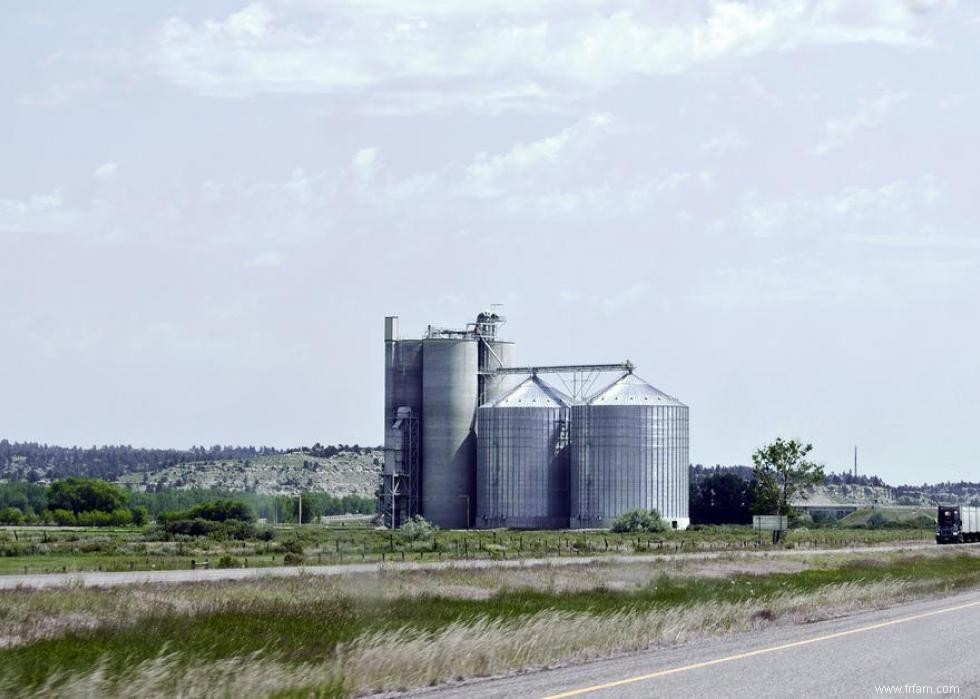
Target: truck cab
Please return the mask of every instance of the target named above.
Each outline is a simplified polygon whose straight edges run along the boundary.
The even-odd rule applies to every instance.
[[[936,540],[937,544],[954,543],[962,543],[964,540],[959,506],[940,505],[938,506]]]

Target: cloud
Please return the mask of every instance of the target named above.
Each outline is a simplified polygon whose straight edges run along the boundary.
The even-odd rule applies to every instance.
[[[105,179],[110,179],[115,176],[119,166],[117,162],[110,161],[101,165],[94,170],[93,175],[98,178]]]
[[[900,180],[876,186],[849,186],[823,196],[799,195],[783,199],[763,200],[753,193],[745,197],[737,216],[741,228],[756,237],[793,236],[807,235],[815,231],[819,232],[863,229],[870,224],[889,226],[907,224],[915,218],[932,211],[943,196],[943,187],[933,175],[926,175],[914,180]]]
[[[857,111],[851,115],[826,121],[824,139],[813,148],[813,152],[818,155],[823,155],[844,145],[852,140],[859,131],[877,128],[885,116],[908,98],[909,92],[886,92],[873,98],[861,101]]]
[[[602,306],[607,313],[615,312],[624,307],[632,305],[644,299],[649,289],[649,283],[642,281],[633,284],[617,293],[606,296],[602,300]]]
[[[255,181],[237,179],[225,182],[208,180],[197,191],[190,194],[183,213],[192,229],[207,229],[218,243],[254,250],[255,244],[272,245],[322,238],[329,233],[337,218],[338,191],[345,182],[335,169],[318,172],[309,172],[302,168],[294,168],[284,179],[271,178]],[[274,258],[267,257],[262,259],[266,264]]]
[[[839,0],[737,2],[716,0],[676,4],[624,0],[596,3],[588,0],[503,2],[489,11],[486,6],[466,1],[430,3],[411,0],[341,0],[329,3],[302,2],[271,5],[256,1],[226,16],[195,23],[177,16],[166,20],[154,37],[149,60],[163,78],[201,94],[238,97],[264,93],[283,93],[355,95],[366,109],[410,111],[468,108],[483,111],[552,109],[558,103],[607,88],[635,76],[677,75],[705,65],[822,44],[865,43],[907,46],[928,45],[926,12],[892,0],[873,0],[858,4]]]
[[[358,150],[352,158],[352,166],[355,177],[359,180],[363,182],[369,181],[374,178],[378,159],[377,157],[379,148],[375,147],[366,147]]]
[[[959,238],[940,234],[935,226],[927,225],[910,232],[882,233],[873,234],[863,233],[847,234],[841,237],[844,242],[866,244],[881,247],[888,247],[925,250],[954,249],[970,251],[980,251],[980,236],[966,237]]]
[[[822,196],[801,195],[780,199],[763,200],[756,195],[747,196],[733,218],[735,224],[713,225],[714,234],[729,238],[740,233],[750,236],[743,245],[767,253],[770,259],[719,270],[694,297],[698,302],[728,306],[746,304],[792,304],[815,300],[831,303],[861,303],[872,298],[891,302],[900,293],[919,295],[966,284],[980,268],[980,237],[960,224],[944,222],[946,189],[932,174],[913,179],[899,180],[875,186],[848,186]]]
[[[243,265],[247,268],[273,268],[281,266],[284,261],[283,255],[276,251],[270,250],[261,253],[247,260]]]
[[[516,142],[497,151],[486,151],[430,169],[399,176],[395,167],[383,167],[378,146],[360,148],[352,155],[347,168],[330,167],[314,172],[296,168],[286,180],[209,182],[202,187],[197,204],[189,207],[198,223],[226,241],[265,240],[267,245],[281,245],[285,240],[327,236],[332,231],[375,225],[379,221],[397,221],[396,226],[437,220],[441,229],[451,219],[462,229],[468,228],[467,220],[555,220],[589,216],[610,218],[643,215],[662,197],[668,197],[691,185],[708,187],[711,180],[703,175],[644,167],[643,172],[608,172],[609,147],[630,147],[623,134],[617,132],[614,118],[606,112],[588,115],[548,135]]]
[[[807,254],[769,260],[753,266],[731,267],[714,274],[705,287],[693,295],[694,302],[724,307],[790,305],[814,302],[835,305],[844,304],[852,306],[874,300],[892,303],[897,297],[908,296],[921,303],[923,295],[957,290],[973,281],[980,270],[980,255],[951,254],[947,251],[897,250],[893,255],[869,257],[855,261],[825,253]]]
[[[589,181],[559,186],[550,186],[546,183],[540,183],[535,188],[511,187],[506,194],[500,196],[499,212],[512,216],[520,217],[533,216],[540,219],[578,219],[589,216],[607,220],[627,216],[638,216],[650,211],[659,197],[672,194],[691,180],[689,173],[676,172],[657,177],[648,177],[628,185],[595,184]]]
[[[817,256],[805,256],[801,258],[776,258],[751,267],[730,267],[717,272],[704,289],[693,295],[694,302],[725,307],[734,307],[743,305],[762,306],[792,305],[814,300],[835,304],[850,303],[872,297],[887,296],[888,285],[870,269],[854,270],[834,264]]]
[[[580,122],[552,136],[529,142],[516,144],[508,152],[498,155],[490,155],[484,152],[477,155],[467,169],[467,189],[476,197],[496,197],[514,178],[544,165],[556,163],[570,153],[590,148],[609,128],[612,121],[611,114],[592,114]]]
[[[32,195],[23,200],[0,198],[0,233],[20,234],[25,233],[61,233],[69,231],[80,218],[80,212],[65,207],[60,189],[50,193]]]
[[[84,79],[78,79],[65,82],[56,82],[34,91],[22,93],[17,99],[18,104],[28,107],[58,107],[66,104],[79,95],[91,94],[98,91],[104,87],[102,80]]]
[[[732,129],[723,133],[713,137],[701,144],[700,150],[708,155],[721,156],[732,150],[743,148],[748,144],[747,140],[740,134]]]

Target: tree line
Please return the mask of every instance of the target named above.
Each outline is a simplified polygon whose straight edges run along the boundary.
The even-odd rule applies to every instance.
[[[233,501],[270,522],[288,523],[298,521],[299,503],[296,497],[281,495],[266,495],[211,489],[173,489],[152,493],[130,492],[116,485],[96,478],[73,476],[45,485],[23,481],[0,483],[0,524],[42,524],[100,526],[140,525],[151,519],[159,519],[167,512],[192,511],[196,506],[217,501]],[[350,495],[336,496],[326,493],[305,493],[302,499],[303,522],[310,522],[321,516],[345,514],[374,514],[376,505],[374,498]]]
[[[808,487],[824,484],[827,479],[822,467],[809,460],[808,456],[813,446],[799,441],[778,439],[760,448],[752,454],[753,466],[717,467],[706,469],[700,465],[691,469],[690,488],[690,519],[697,524],[750,524],[754,514],[774,514],[792,516],[796,514],[792,504],[797,498],[805,498]]]
[[[49,486],[26,483],[0,483],[0,524],[52,524],[60,526],[114,526],[141,525],[147,522],[148,512],[145,507],[131,502],[129,493],[117,485],[95,478],[73,476],[63,480],[56,481]]]

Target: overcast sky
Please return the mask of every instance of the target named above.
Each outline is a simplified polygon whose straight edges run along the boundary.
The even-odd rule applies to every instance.
[[[779,435],[813,441],[816,457],[834,471],[846,468],[859,444],[862,469],[898,483],[980,478],[980,186],[980,4],[919,0],[742,2],[533,0],[266,0],[259,2],[10,2],[0,13],[0,437],[64,444],[123,443],[141,445],[381,443],[383,315],[401,315],[403,334],[419,335],[427,324],[462,325],[491,303],[502,303],[521,363],[635,361],[640,376],[692,406],[692,461],[749,464],[752,449]]]

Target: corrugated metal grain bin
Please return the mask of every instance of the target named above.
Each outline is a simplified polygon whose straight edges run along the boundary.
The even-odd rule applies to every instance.
[[[491,403],[481,406],[478,412],[477,501],[476,526],[481,528],[554,529],[567,527],[569,512],[568,398],[533,375],[504,396]]]
[[[655,509],[675,528],[684,529],[689,525],[688,444],[689,409],[686,405],[651,386],[632,373],[628,373],[581,405],[571,407],[571,476],[570,527],[575,528],[607,528],[621,514],[634,508]]]

